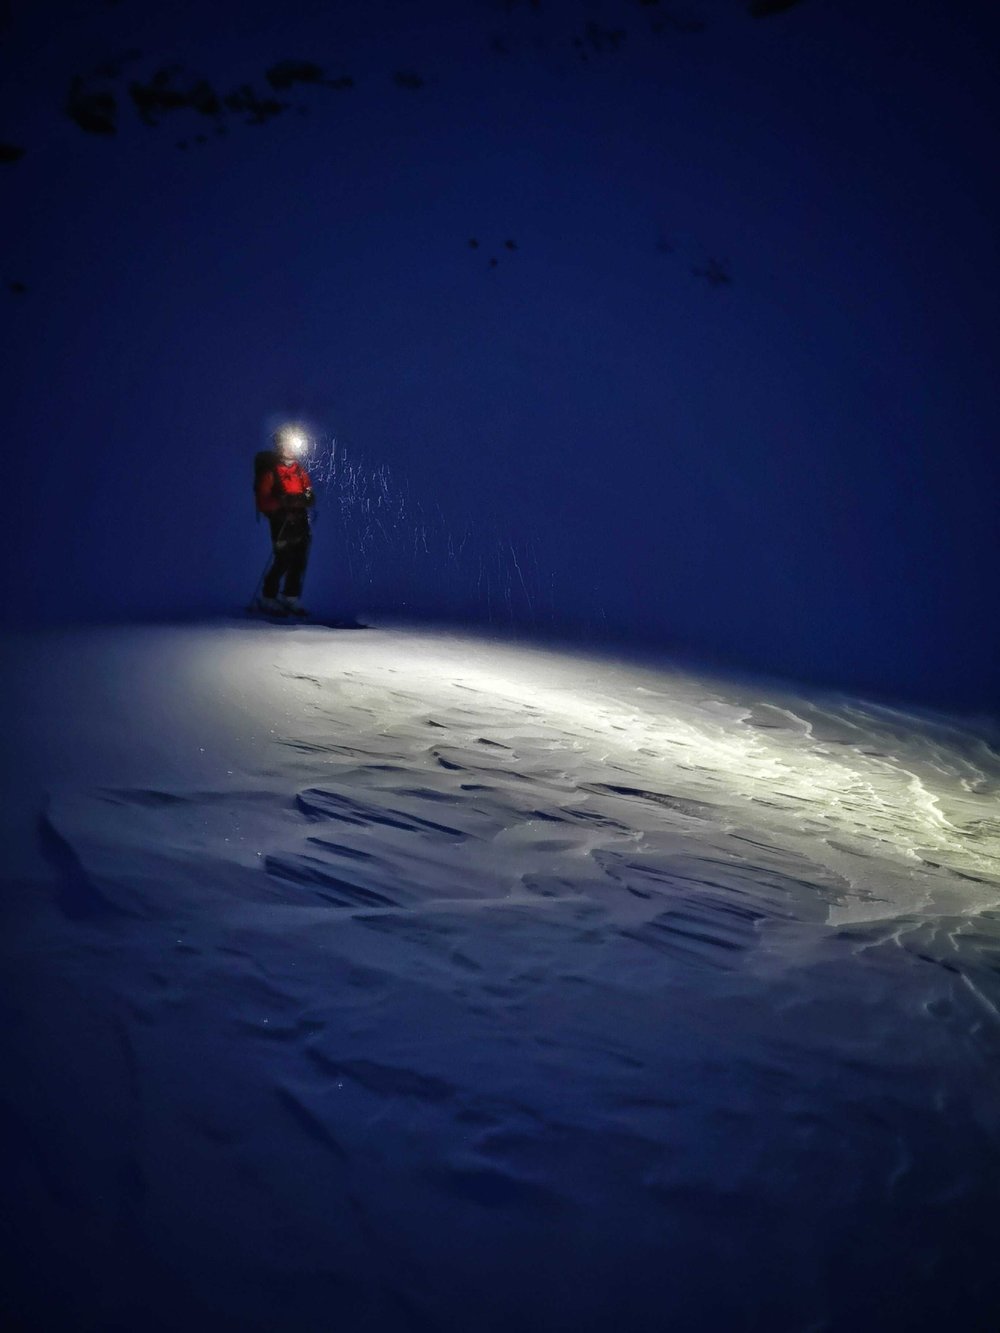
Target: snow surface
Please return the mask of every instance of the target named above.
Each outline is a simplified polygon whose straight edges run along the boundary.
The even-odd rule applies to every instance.
[[[991,728],[692,673],[440,632],[235,624],[26,634],[7,643],[2,681],[10,715],[4,810],[3,974],[6,1311],[9,1325],[33,1329],[443,1330],[994,1329],[1000,1322],[993,1268],[1000,1185],[1000,754]]]

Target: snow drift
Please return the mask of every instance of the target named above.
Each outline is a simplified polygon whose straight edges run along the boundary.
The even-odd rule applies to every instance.
[[[741,682],[442,633],[236,624],[26,635],[7,646],[4,678],[13,731],[6,785],[5,982],[8,1314],[18,1327],[43,1329],[644,1330],[990,1327],[996,1312],[989,1243],[1000,1186],[998,1022],[1000,935],[1000,758],[987,728]]]

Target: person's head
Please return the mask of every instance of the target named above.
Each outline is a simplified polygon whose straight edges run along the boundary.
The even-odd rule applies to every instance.
[[[275,450],[283,460],[290,461],[297,459],[301,454],[305,446],[306,441],[304,433],[293,426],[285,426],[280,428],[274,433],[273,440]]]

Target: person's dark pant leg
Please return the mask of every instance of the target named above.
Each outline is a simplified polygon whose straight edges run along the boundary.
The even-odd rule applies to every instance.
[[[262,595],[269,600],[277,597],[281,580],[287,570],[290,554],[290,548],[288,540],[289,518],[287,514],[281,512],[268,515],[272,542],[272,560],[262,583]]]
[[[289,558],[284,581],[284,591],[286,596],[293,597],[300,597],[308,559],[310,540],[307,534],[304,540],[300,540],[290,545],[289,550]]]
[[[311,535],[307,515],[299,510],[269,515],[273,550],[273,559],[262,584],[262,595],[266,598],[276,598],[283,579],[285,596],[300,596],[307,562]]]

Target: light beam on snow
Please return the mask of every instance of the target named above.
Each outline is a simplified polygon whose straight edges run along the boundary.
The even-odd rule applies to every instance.
[[[852,887],[852,894],[832,912],[832,920],[864,919],[927,909],[969,912],[1000,904],[1000,822],[994,813],[1000,764],[989,744],[946,720],[926,719],[848,698],[798,695],[755,684],[673,669],[662,670],[455,634],[391,630],[390,636],[346,642],[307,628],[278,651],[295,653],[296,670],[341,689],[338,672],[351,670],[350,696],[379,718],[379,744],[409,724],[415,711],[431,718],[461,710],[468,700],[487,710],[492,735],[514,750],[547,751],[553,772],[564,772],[583,759],[611,785],[651,793],[679,806],[710,809],[720,835],[738,831],[806,856]],[[246,672],[242,646],[234,646],[226,677],[237,681]],[[301,701],[291,692],[290,710]]]
[[[647,684],[633,684],[636,670],[597,661],[587,668],[577,659],[506,647],[495,651],[504,668],[463,669],[462,682],[490,693],[501,707],[510,699],[542,709],[550,724],[588,744],[608,765],[632,771],[649,785],[666,784],[671,792],[697,798],[723,785],[736,811],[750,823],[781,823],[792,837],[797,823],[818,858],[885,902],[887,865],[917,886],[922,872],[943,862],[956,871],[1000,878],[1000,819],[988,819],[976,789],[985,776],[967,750],[969,738],[903,713],[833,698],[819,703],[680,672],[652,673]],[[873,873],[864,871],[863,859],[877,855],[881,864]],[[987,895],[995,902],[999,883]]]

